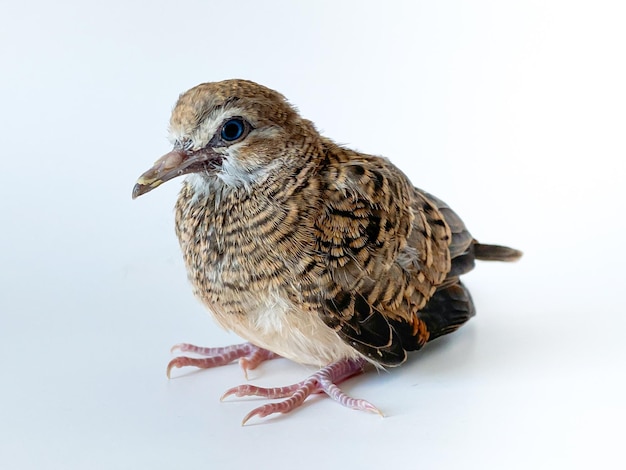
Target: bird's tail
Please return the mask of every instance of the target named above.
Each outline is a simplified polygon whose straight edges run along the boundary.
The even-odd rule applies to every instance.
[[[516,261],[524,254],[520,251],[509,247],[496,245],[482,244],[474,241],[473,248],[475,259],[491,261],[503,261],[507,262]]]

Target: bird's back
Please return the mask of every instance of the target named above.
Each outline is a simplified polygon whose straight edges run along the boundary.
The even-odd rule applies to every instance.
[[[325,209],[316,225],[320,263],[327,269],[319,305],[320,314],[325,323],[336,331],[341,338],[366,357],[377,364],[391,366],[404,363],[407,351],[419,349],[427,342],[455,330],[474,315],[474,306],[468,291],[459,280],[459,276],[471,270],[477,257],[474,249],[479,248],[481,255],[487,253],[495,254],[494,249],[510,250],[488,259],[510,260],[520,255],[516,250],[477,244],[458,215],[441,200],[413,186],[405,175],[386,159],[361,154],[330,144],[328,167],[325,171]]]

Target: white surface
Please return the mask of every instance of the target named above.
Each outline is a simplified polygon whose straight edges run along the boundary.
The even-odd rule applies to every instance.
[[[625,370],[624,240],[626,92],[624,2],[349,2],[133,2],[112,0],[108,2],[2,2],[0,14],[0,127],[2,136],[0,346],[0,468],[218,468],[534,468],[624,468]],[[526,254],[518,265],[482,264],[467,278],[479,315],[456,334],[431,345],[398,370],[352,379],[343,388],[380,406],[387,418],[343,409],[319,396],[294,414],[240,426],[240,420],[259,400],[217,401],[223,390],[244,380],[236,365],[200,373],[177,373],[174,381],[164,378],[170,345],[182,341],[221,346],[238,340],[219,330],[191,295],[174,234],[172,209],[180,181],[173,181],[134,202],[129,196],[136,177],[169,148],[164,135],[170,110],[178,94],[197,83],[233,77],[252,79],[281,91],[329,136],[362,150],[388,156],[420,186],[442,198],[459,212],[477,238],[522,248]],[[252,375],[255,385],[281,385],[302,379],[312,370],[280,359],[264,365]]]

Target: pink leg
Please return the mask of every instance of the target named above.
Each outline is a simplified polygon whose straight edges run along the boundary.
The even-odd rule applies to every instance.
[[[185,352],[190,352],[206,357],[204,358],[195,358],[184,356],[180,356],[173,359],[167,366],[167,376],[170,377],[172,368],[179,368],[189,366],[193,366],[205,369],[216,367],[228,364],[238,359],[247,379],[247,371],[255,369],[258,365],[266,360],[272,359],[279,356],[272,352],[247,343],[223,347],[211,348],[200,347],[185,343],[181,343],[172,347],[172,352],[178,350]]]
[[[259,396],[272,399],[277,398],[287,398],[282,401],[264,405],[253,410],[244,417],[242,425],[255,416],[262,418],[275,413],[287,413],[299,407],[310,394],[323,392],[342,405],[352,409],[374,412],[383,415],[373,404],[361,399],[355,399],[345,394],[336,384],[340,383],[350,377],[361,373],[367,362],[363,359],[345,359],[331,364],[323,368],[303,381],[289,386],[272,388],[265,388],[248,385],[243,385],[229,389],[223,394],[222,399],[232,395],[239,397],[248,396]]]

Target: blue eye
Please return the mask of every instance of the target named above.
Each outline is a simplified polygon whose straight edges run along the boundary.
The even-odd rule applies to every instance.
[[[228,141],[233,141],[239,139],[243,135],[245,127],[243,120],[235,118],[226,122],[223,126],[221,132],[221,136],[223,140]]]

